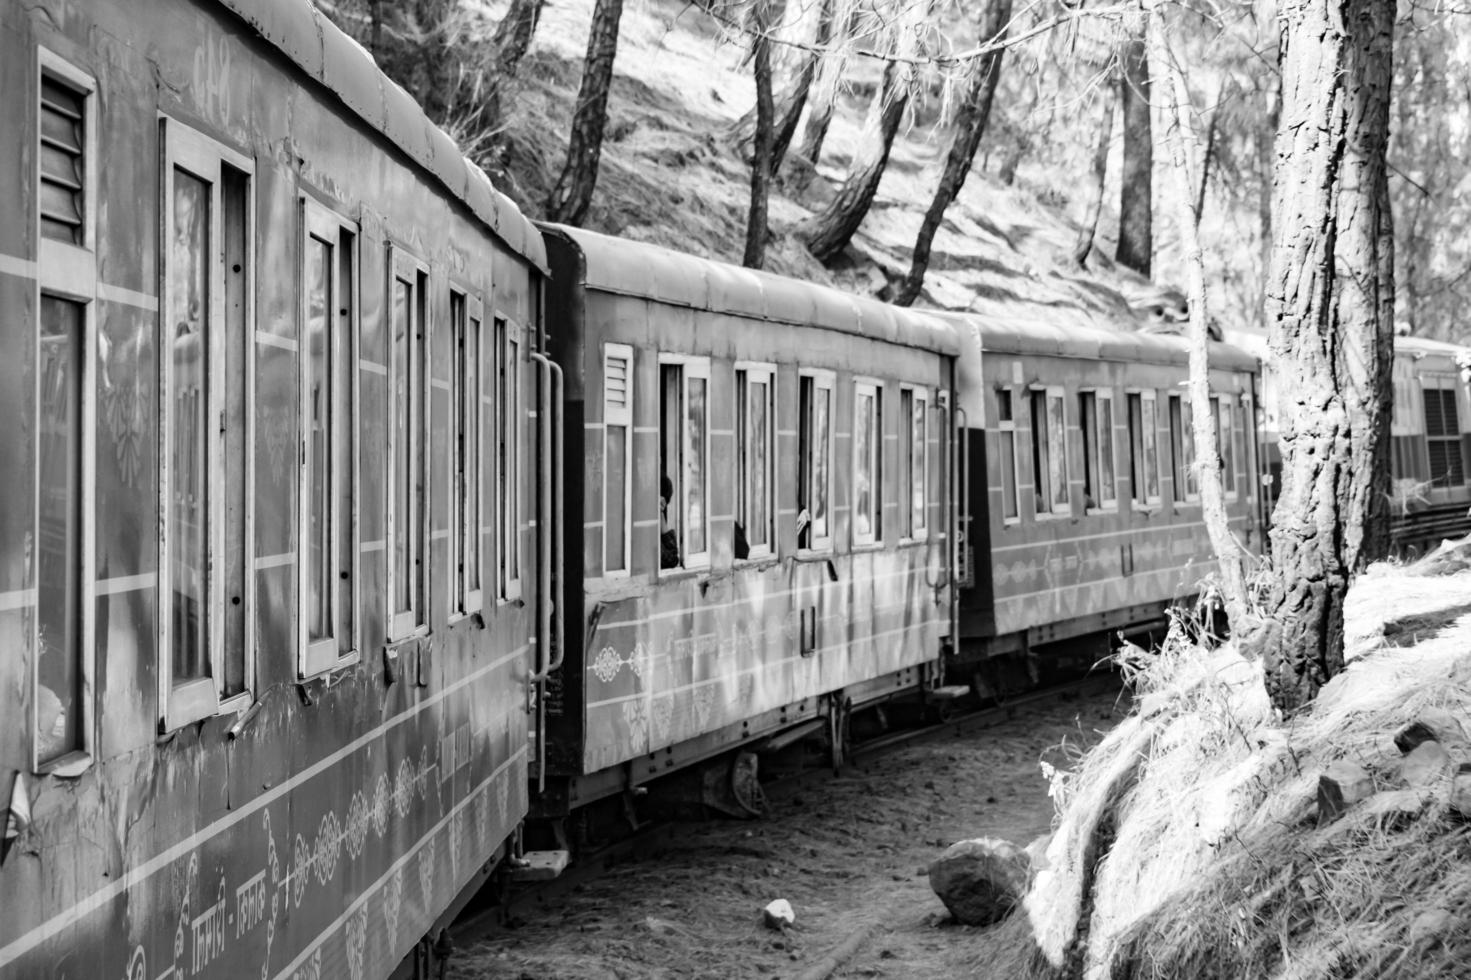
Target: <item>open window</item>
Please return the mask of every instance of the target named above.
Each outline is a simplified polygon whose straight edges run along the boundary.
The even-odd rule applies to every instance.
[[[709,495],[709,359],[660,354],[659,462],[660,466],[660,569],[708,567],[710,560],[708,499]]]
[[[247,622],[250,577],[245,536],[246,478],[245,428],[248,423],[246,344],[251,263],[251,160],[172,120],[161,121],[164,151],[162,278],[162,452],[159,466],[162,521],[160,540],[161,652],[160,699],[163,727],[168,731],[218,712],[223,702],[248,697],[249,632]]]
[[[1001,515],[1005,524],[1017,523],[1020,518],[1019,505],[1018,470],[1016,461],[1015,398],[1011,387],[1002,385],[994,390],[996,406],[998,458],[1002,500]]]
[[[301,378],[300,529],[303,556],[299,564],[299,675],[305,678],[330,671],[356,659],[356,583],[358,578],[356,504],[356,364],[357,360],[356,225],[305,196],[301,200]]]
[[[855,545],[871,545],[882,541],[883,489],[883,431],[882,386],[879,381],[855,381],[853,447],[853,541]]]
[[[514,322],[499,316],[495,319],[495,345],[497,361],[497,427],[498,437],[497,470],[499,489],[501,544],[498,560],[502,599],[510,601],[521,597],[520,550],[521,497],[520,486],[520,435],[525,416],[522,404],[521,353],[518,328]]]
[[[1178,502],[1193,502],[1199,500],[1199,479],[1195,464],[1195,447],[1190,402],[1181,395],[1171,394],[1168,403],[1174,500]]]
[[[733,555],[737,560],[767,557],[774,553],[775,527],[776,447],[775,366],[760,364],[737,364],[735,370],[736,392],[736,510],[733,531]]]
[[[629,555],[632,544],[632,451],[634,380],[634,351],[629,345],[604,344],[603,385],[604,396],[603,417],[604,439],[603,538],[603,573],[607,576],[625,576],[629,574]]]
[[[388,524],[389,552],[389,603],[388,638],[391,643],[426,630],[427,553],[427,362],[428,268],[406,251],[394,246],[391,250],[389,286],[389,387],[388,410],[389,457]]]
[[[1030,391],[1031,427],[1035,507],[1037,515],[1065,515],[1070,513],[1070,498],[1068,476],[1064,392],[1060,386]]]
[[[798,536],[798,549],[820,551],[832,548],[831,492],[832,488],[832,422],[834,375],[830,372],[803,372],[799,377]]]
[[[1235,399],[1227,394],[1222,396],[1211,396],[1211,407],[1221,467],[1222,483],[1226,500],[1233,501],[1238,498],[1237,469],[1237,450],[1235,438],[1236,427],[1235,412]]]
[[[1143,507],[1160,504],[1159,462],[1157,442],[1158,430],[1155,391],[1136,391],[1127,393],[1129,426],[1130,470],[1133,503]]]
[[[1083,448],[1085,509],[1090,510],[1117,510],[1117,496],[1115,470],[1113,397],[1110,390],[1081,391],[1079,398]]]
[[[484,305],[479,296],[452,286],[449,291],[449,343],[453,352],[450,382],[451,463],[451,527],[449,537],[450,619],[478,612],[483,608],[483,569],[485,460],[483,450],[488,385],[485,375]]]

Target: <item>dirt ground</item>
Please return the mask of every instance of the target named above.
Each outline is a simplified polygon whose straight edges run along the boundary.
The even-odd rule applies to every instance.
[[[667,978],[799,978],[857,931],[866,935],[862,945],[832,976],[848,978],[913,978],[986,977],[986,930],[954,925],[928,885],[926,867],[949,843],[977,836],[1001,837],[1022,845],[1050,829],[1054,809],[1038,761],[1064,766],[1127,712],[1116,684],[1094,682],[1076,696],[1017,707],[1012,718],[980,730],[932,735],[916,743],[864,757],[837,778],[768,787],[770,815],[761,821],[718,821],[681,825],[666,846],[645,860],[624,864],[573,891],[532,921],[459,951],[449,974],[462,980],[663,980]],[[784,934],[763,927],[760,909],[774,898],[787,898],[796,912],[796,925]]]

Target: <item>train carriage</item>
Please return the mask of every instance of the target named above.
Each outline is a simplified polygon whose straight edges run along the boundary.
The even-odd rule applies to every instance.
[[[570,228],[544,228],[554,281],[547,312],[553,355],[564,371],[568,470],[565,483],[565,665],[549,703],[547,785],[537,815],[557,821],[579,805],[636,787],[661,774],[818,717],[839,725],[852,706],[935,682],[942,637],[949,633],[950,439],[954,332],[927,316],[820,287]]]
[[[535,524],[535,488],[550,478],[530,400],[537,394],[544,253],[539,234],[370,59],[305,0],[159,0],[88,4],[48,0],[0,7],[0,131],[0,310],[3,508],[0,512],[0,719],[0,975],[7,977],[362,977],[386,975],[504,852],[528,805],[529,687],[551,651],[537,581],[548,561]]]
[[[1396,338],[1392,378],[1394,411],[1391,423],[1391,538],[1396,554],[1413,557],[1434,549],[1443,539],[1464,537],[1471,529],[1471,470],[1471,396],[1463,364],[1471,365],[1471,348],[1406,335]]]
[[[1021,304],[995,303],[952,321],[966,332],[960,364],[959,402],[965,439],[958,662],[986,688],[1012,682],[991,658],[1004,655],[1032,656],[1051,643],[1155,626],[1169,605],[1194,593],[1199,581],[1215,564],[1202,521],[1187,378],[1189,342],[1178,336],[1130,332],[1079,324],[1059,325],[1054,311],[1031,311]],[[1210,395],[1224,470],[1227,510],[1231,529],[1248,549],[1260,547],[1260,509],[1255,420],[1257,361],[1225,344],[1211,344]]]

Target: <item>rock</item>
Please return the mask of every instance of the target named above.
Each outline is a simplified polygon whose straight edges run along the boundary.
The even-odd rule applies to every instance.
[[[1455,776],[1452,786],[1450,797],[1450,806],[1460,817],[1471,822],[1471,773],[1462,773]]]
[[[948,848],[929,868],[929,879],[932,888],[957,922],[969,925],[990,925],[1006,917],[1020,901],[1028,886],[1030,871],[1027,853],[1006,840],[980,838],[956,843]]]
[[[1466,756],[1471,748],[1471,743],[1459,718],[1452,712],[1443,708],[1427,708],[1420,712],[1415,722],[1400,731],[1394,738],[1395,744],[1403,754],[1408,754],[1425,742],[1436,741],[1457,754]]]
[[[1409,788],[1434,788],[1440,786],[1455,769],[1455,765],[1449,753],[1438,741],[1425,741],[1413,749],[1404,759],[1400,768],[1400,777]]]
[[[776,899],[763,908],[763,919],[766,927],[778,930],[783,930],[793,925],[795,918],[794,910],[788,901],[784,899]]]
[[[1451,931],[1457,924],[1457,919],[1444,908],[1432,907],[1418,914],[1411,922],[1409,933],[1411,943],[1427,943]]]
[[[1372,795],[1374,791],[1373,780],[1362,766],[1346,759],[1341,759],[1328,766],[1320,776],[1317,797],[1319,825],[1326,825],[1335,821],[1354,804]]]

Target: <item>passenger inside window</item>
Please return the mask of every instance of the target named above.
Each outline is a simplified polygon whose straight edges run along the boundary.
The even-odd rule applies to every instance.
[[[673,481],[666,474],[661,480],[660,519],[661,534],[660,538],[661,556],[660,565],[662,569],[678,568],[682,565],[677,533],[669,515],[669,505],[674,493]]]
[[[733,554],[735,559],[742,560],[749,558],[750,550],[744,527],[739,521],[734,521]]]

